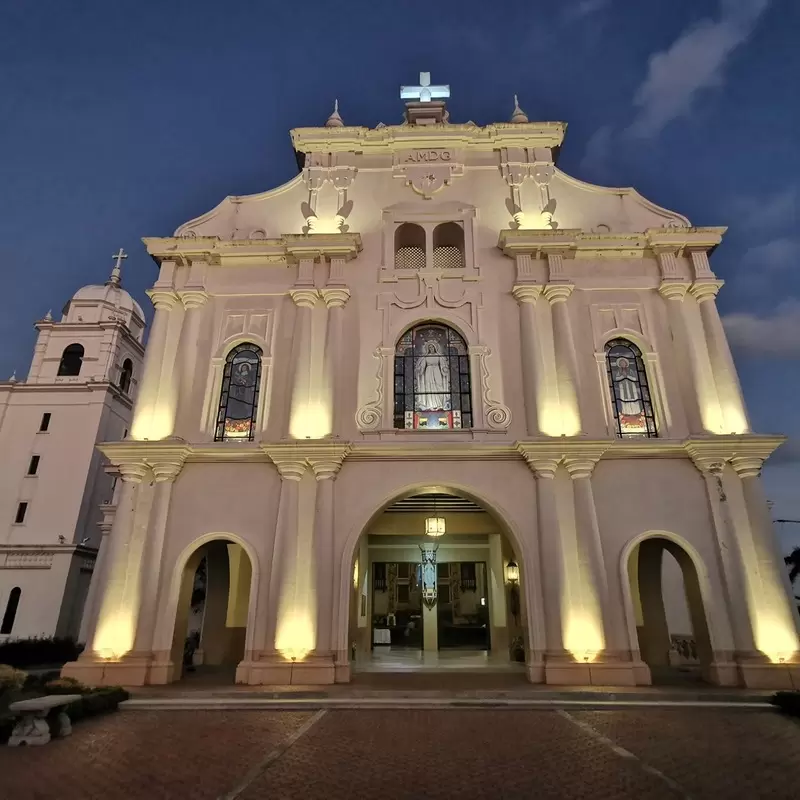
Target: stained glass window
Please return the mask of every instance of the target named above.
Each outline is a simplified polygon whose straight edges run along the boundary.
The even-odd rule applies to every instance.
[[[618,436],[623,438],[634,437],[657,437],[657,432],[653,407],[647,377],[641,352],[635,345],[624,339],[615,339],[607,343],[605,348],[607,372]]]
[[[469,358],[466,342],[455,330],[442,324],[425,323],[408,330],[401,338],[396,346],[394,376],[394,426],[403,429],[447,429],[468,428],[472,427],[472,415]]]
[[[227,357],[224,369],[215,437],[215,441],[242,440],[253,440],[258,406],[262,350],[253,344],[243,343],[234,348]]]

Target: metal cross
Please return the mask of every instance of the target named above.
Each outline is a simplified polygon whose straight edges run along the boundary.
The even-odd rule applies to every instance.
[[[119,252],[111,257],[116,258],[115,269],[121,269],[122,260],[126,259],[129,256],[123,252],[125,251],[121,247]]]
[[[401,86],[401,99],[417,100],[421,102],[430,102],[434,99],[450,98],[450,89],[449,85],[431,85],[430,72],[420,72],[420,85],[416,86]]]

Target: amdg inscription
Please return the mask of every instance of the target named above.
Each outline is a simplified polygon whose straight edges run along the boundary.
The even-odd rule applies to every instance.
[[[447,149],[437,150],[432,149],[430,150],[417,150],[407,153],[403,159],[403,163],[424,163],[447,162],[451,161],[453,157],[452,151]]]

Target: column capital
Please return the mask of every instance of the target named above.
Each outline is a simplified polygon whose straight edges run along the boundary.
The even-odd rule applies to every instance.
[[[550,283],[544,288],[543,295],[551,305],[555,305],[561,302],[565,302],[573,292],[575,285],[568,283]]]
[[[689,283],[678,280],[663,279],[658,290],[662,297],[669,299],[674,299],[683,300],[690,287]]]
[[[180,299],[186,310],[201,307],[208,301],[210,295],[203,289],[198,288],[194,289],[188,289],[181,292],[179,294]]]
[[[595,458],[589,457],[566,457],[564,463],[565,467],[573,480],[585,478],[590,478],[592,474],[599,457]]]
[[[348,301],[351,295],[350,289],[343,287],[330,287],[319,290],[327,309],[344,307]]]
[[[301,459],[289,459],[277,458],[270,456],[280,475],[283,480],[300,481],[305,473],[307,468],[306,462]]]
[[[182,470],[184,463],[183,461],[161,461],[152,463],[151,467],[156,483],[173,482],[178,476]]]
[[[160,289],[153,288],[145,291],[146,292],[157,311],[163,309],[168,311],[180,303],[180,299],[178,295],[174,290]]]
[[[298,308],[314,308],[316,304],[319,294],[316,288],[298,288],[289,290],[289,293],[293,301]]]
[[[140,484],[147,477],[150,471],[146,463],[144,461],[140,462],[126,462],[118,464],[117,468],[120,477],[125,483]]]
[[[526,303],[534,304],[541,294],[542,293],[542,289],[541,285],[535,284],[516,284],[512,290],[512,294],[517,301],[521,304]]]
[[[718,458],[711,456],[705,456],[693,455],[691,458],[696,468],[704,475],[709,475],[713,477],[721,477],[724,471],[726,462],[724,459]]]
[[[532,457],[526,459],[527,464],[537,479],[554,479],[559,464],[558,460],[550,458],[540,458]]]
[[[741,478],[759,477],[765,459],[754,456],[737,456],[730,461],[733,468]]]
[[[696,280],[688,291],[697,299],[699,304],[706,300],[716,298],[717,294],[724,283],[722,280],[714,279]]]
[[[333,481],[340,470],[344,459],[337,460],[333,459],[325,460],[311,460],[310,464],[316,480],[321,481],[329,479]]]

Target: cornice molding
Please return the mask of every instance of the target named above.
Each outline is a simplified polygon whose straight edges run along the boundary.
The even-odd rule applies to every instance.
[[[515,148],[556,148],[562,144],[567,124],[560,122],[530,122],[526,123],[497,123],[481,127],[474,124],[399,125],[370,129],[365,127],[347,126],[335,128],[318,127],[294,128],[290,133],[294,149],[302,153],[321,152],[359,152],[367,154],[383,153],[390,154],[403,150],[429,148],[480,150],[492,150],[510,147]]]
[[[536,258],[544,258],[553,253],[575,258],[591,257],[601,255],[622,258],[641,258],[647,253],[655,254],[666,249],[679,254],[686,250],[713,250],[721,241],[726,228],[711,227],[707,228],[649,228],[642,232],[622,232],[600,233],[589,232],[578,229],[507,229],[500,232],[497,246],[506,256],[527,255]]]
[[[213,266],[260,266],[274,264],[285,266],[303,260],[318,260],[322,258],[351,260],[356,257],[363,247],[360,234],[354,232],[342,234],[285,234],[279,238],[224,240],[217,236],[202,237],[198,236],[146,238],[142,240],[148,252],[157,262],[172,261],[181,266],[188,266],[194,262],[201,261]]]

